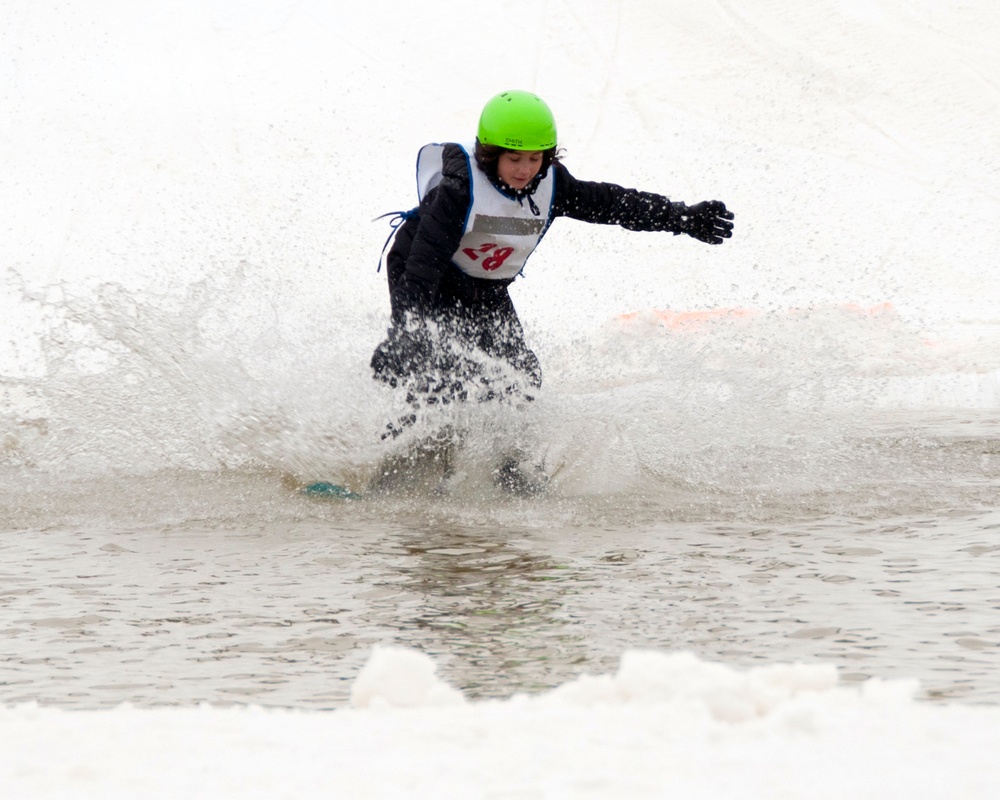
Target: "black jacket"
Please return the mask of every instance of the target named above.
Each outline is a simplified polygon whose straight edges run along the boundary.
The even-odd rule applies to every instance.
[[[387,266],[393,321],[398,323],[407,312],[425,314],[460,306],[469,309],[481,304],[487,304],[500,293],[506,295],[506,288],[513,280],[478,279],[467,275],[451,262],[451,256],[457,251],[471,199],[468,161],[462,147],[449,143],[444,149],[442,181],[427,194],[412,216],[400,226],[387,259]],[[590,223],[618,225],[629,230],[679,232],[680,217],[686,207],[657,194],[624,188],[615,184],[577,180],[559,161],[552,164],[555,178],[552,218],[564,216]]]

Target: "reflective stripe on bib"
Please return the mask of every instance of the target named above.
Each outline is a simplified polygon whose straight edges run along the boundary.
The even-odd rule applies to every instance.
[[[552,170],[542,179],[533,196],[540,215],[534,216],[527,202],[522,203],[497,189],[482,170],[474,166],[469,147],[461,146],[467,160],[470,183],[471,203],[464,225],[464,232],[457,251],[452,256],[452,262],[468,276],[483,279],[512,279],[520,273],[548,227],[556,183]],[[429,144],[420,149],[417,161],[418,194],[421,199],[441,181],[444,144]]]

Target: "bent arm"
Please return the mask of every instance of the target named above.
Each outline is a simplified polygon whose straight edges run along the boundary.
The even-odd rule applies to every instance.
[[[456,147],[457,155],[446,151],[444,171],[441,182],[426,195],[418,210],[404,270],[393,286],[391,298],[394,321],[399,321],[406,312],[422,315],[428,311],[437,295],[440,283],[462,238],[465,220],[471,198],[465,157]]]

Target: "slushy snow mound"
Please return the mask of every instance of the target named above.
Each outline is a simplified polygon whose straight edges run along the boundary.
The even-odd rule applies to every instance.
[[[481,702],[469,701],[440,678],[431,658],[410,649],[377,646],[354,682],[351,708],[319,713],[255,707],[135,708],[80,712],[28,705],[0,710],[0,796],[14,798],[86,797],[115,798],[403,798],[838,798],[952,798],[993,800],[1000,778],[993,744],[1000,739],[1000,716],[994,708],[931,705],[914,701],[915,681],[870,681],[860,686],[839,685],[834,667],[823,665],[770,665],[743,670],[701,660],[690,653],[626,652],[615,675],[583,676],[549,692]]]
[[[449,686],[436,675],[436,665],[429,657],[413,649],[375,646],[369,659],[352,686],[351,703],[354,708],[406,708],[456,705],[465,702],[461,693]]]

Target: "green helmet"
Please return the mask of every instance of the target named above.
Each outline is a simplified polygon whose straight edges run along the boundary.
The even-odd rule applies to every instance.
[[[555,122],[551,110],[541,98],[527,91],[511,90],[497,95],[488,101],[479,118],[478,140],[485,145],[494,145],[513,150],[534,151],[544,151],[555,147],[557,139]]]

